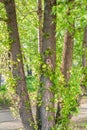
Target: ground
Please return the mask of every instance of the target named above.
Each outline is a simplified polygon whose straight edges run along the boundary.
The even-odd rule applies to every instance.
[[[8,109],[4,109],[0,110],[0,130],[18,130],[19,128],[23,128],[22,124],[20,119],[18,119],[14,118],[10,110]]]
[[[71,121],[72,127],[73,125],[72,130],[87,130],[87,97],[84,97],[81,101],[80,108],[79,106],[80,109],[78,115],[72,117]]]
[[[0,111],[0,130],[22,130],[23,127],[20,119],[18,119],[14,118],[11,112],[8,108],[2,108]],[[81,102],[80,109],[80,111],[78,115],[72,117],[71,122],[71,124],[72,130],[87,130],[87,123],[86,125],[87,121],[87,98],[83,98]]]

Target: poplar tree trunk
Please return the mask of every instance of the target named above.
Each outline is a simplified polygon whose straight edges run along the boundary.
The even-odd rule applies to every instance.
[[[72,64],[73,51],[73,47],[74,43],[72,34],[68,31],[65,33],[64,43],[63,52],[63,56],[61,68],[61,71],[64,77],[66,83],[68,83],[68,82],[70,78],[70,71]]]
[[[83,79],[81,87],[83,92],[84,93],[80,96],[79,101],[80,102],[84,94],[87,94],[87,87],[85,83],[86,81],[87,83],[87,71],[86,73],[87,67],[87,25],[84,30],[84,37],[82,47],[83,51],[82,58],[83,72]]]
[[[44,15],[43,30],[42,47],[42,51],[43,63],[44,65],[48,66],[50,71],[53,72],[55,69],[56,52],[56,40],[55,36],[56,32],[56,25],[54,21],[55,21],[56,17],[56,16],[52,14],[52,10],[53,6],[56,6],[56,0],[45,0],[44,3]],[[42,97],[41,99],[42,103],[40,107],[40,114],[41,126],[41,130],[51,130],[52,128],[55,124],[55,113],[52,109],[54,108],[54,102],[52,102],[53,97],[54,99],[54,94],[51,90],[52,85],[53,87],[53,83],[50,79],[50,76],[49,75],[45,76],[48,70],[47,69],[46,67],[44,71],[43,70],[43,64],[42,66],[42,75],[41,80],[42,86],[41,90],[42,88]]]
[[[38,41],[38,51],[41,55],[42,51],[42,27],[43,21],[42,8],[42,0],[38,0],[38,12],[39,26],[39,31],[38,36],[39,34]]]
[[[67,84],[70,78],[70,70],[72,66],[72,62],[73,52],[74,41],[73,36],[74,32],[73,34],[74,28],[74,23],[69,23],[67,24],[71,24],[70,25],[72,29],[72,31],[68,29],[67,30],[64,37],[64,41],[63,54],[62,60],[61,71],[64,77],[66,84]],[[73,4],[75,0],[68,0],[68,3],[72,5],[71,6],[69,5],[68,7],[67,16],[68,18],[71,14],[71,12],[73,8]]]
[[[73,35],[74,25],[73,27],[74,23],[70,23],[72,24],[70,25],[72,29],[72,33],[71,30],[67,29],[66,34],[65,32],[64,40],[63,53],[62,60],[61,69],[62,75],[63,73],[65,83],[66,83],[65,87],[68,87],[68,82],[70,78],[70,72],[72,65],[73,51],[74,42]],[[59,119],[57,118],[61,119],[62,118],[61,115],[61,111],[62,107],[61,106],[61,102],[58,102],[58,108],[56,116],[56,121]],[[71,9],[72,8],[68,7],[68,8],[67,16],[68,18],[71,13]],[[75,0],[68,0],[69,4],[71,2],[72,5],[74,1]],[[69,114],[68,116],[70,116]]]
[[[43,24],[43,20],[41,19],[43,19],[42,10],[42,0],[38,0],[38,16],[39,24],[38,37],[38,51],[40,54],[41,56],[42,52],[42,30],[43,26],[42,28]],[[39,79],[40,84],[38,88],[37,99],[36,112],[36,118],[37,122],[38,130],[41,130],[41,126],[40,117],[40,112],[39,99],[39,95],[41,95],[41,90],[40,92],[41,86],[41,81],[42,75],[40,72]],[[41,69],[41,64],[40,66],[40,71]]]
[[[62,62],[61,71],[64,77],[65,83],[66,83],[65,87],[68,87],[68,82],[70,78],[70,72],[72,64],[73,50],[74,43],[72,34],[68,31],[65,33],[64,44],[63,51],[63,55]],[[62,106],[61,108],[61,103],[59,100],[58,104],[58,108],[56,116],[56,122],[57,120],[63,118],[61,116],[61,112]],[[69,119],[71,116],[72,115],[69,115]]]
[[[24,126],[25,130],[34,130],[34,122],[33,118],[30,104],[30,100],[28,94],[26,86],[26,83],[25,76],[23,63],[21,49],[19,35],[18,31],[16,15],[15,5],[15,1],[13,0],[4,0],[4,3],[7,15],[8,20],[7,25],[9,34],[10,50],[12,61],[12,65],[13,63],[12,69],[13,79],[16,80],[15,89],[16,89],[16,93],[18,97],[19,105],[19,110],[20,116],[22,120],[22,122]]]
[[[83,50],[82,61],[83,67],[87,67],[87,27],[85,27],[84,32],[84,37],[83,44],[82,47],[83,45]]]

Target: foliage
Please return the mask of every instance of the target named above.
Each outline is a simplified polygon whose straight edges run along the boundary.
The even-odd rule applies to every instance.
[[[1,87],[0,85],[0,106],[5,107],[6,106],[10,106],[10,100],[8,96],[6,85],[2,85]]]
[[[37,80],[35,76],[28,76],[26,79],[27,83],[27,87],[30,92],[33,92],[37,90],[38,84]]]
[[[16,0],[16,6],[18,25],[19,32],[22,49],[22,53],[25,70],[27,86],[28,90],[32,93],[37,92],[39,84],[40,66],[42,63],[42,68],[44,72],[45,70],[45,75],[50,77],[50,80],[52,80],[53,84],[52,88],[51,88],[55,95],[54,99],[55,103],[56,103],[61,100],[63,107],[61,111],[62,118],[61,123],[59,119],[60,127],[57,123],[56,130],[62,129],[66,129],[66,125],[70,122],[68,116],[73,114],[74,112],[78,112],[78,104],[77,100],[79,95],[81,94],[81,90],[80,86],[82,81],[83,86],[87,86],[87,68],[83,69],[82,66],[82,47],[84,28],[87,24],[87,12],[86,7],[87,1],[85,0],[80,0],[82,1],[77,0],[72,4],[66,2],[66,0],[57,0],[57,2],[58,6],[53,8],[53,13],[57,14],[56,25],[56,38],[57,42],[56,51],[56,67],[55,72],[51,72],[48,66],[41,61],[41,57],[38,53],[38,22],[37,7],[37,3],[35,0],[29,1],[25,1],[27,0],[20,1]],[[13,79],[11,74],[8,69],[9,60],[7,54],[9,49],[9,45],[8,34],[6,23],[6,12],[5,12],[3,4],[0,3],[0,16],[3,20],[0,19],[0,32],[1,30],[0,37],[0,73],[4,74],[7,80],[7,85],[3,86],[0,87],[0,103],[8,103],[9,101],[7,98],[11,99],[11,96],[14,95],[12,98],[13,103],[14,103],[13,98],[16,102],[15,87],[15,79]],[[65,31],[68,29],[70,32],[74,32],[74,45],[73,58],[73,62],[71,72],[71,76],[67,87],[65,87],[65,83],[63,75],[62,75],[60,70],[62,58],[62,54],[64,38]],[[27,76],[27,65],[32,71],[33,75],[31,76]],[[68,9],[70,8],[71,10],[70,14],[67,18]],[[74,31],[71,25],[74,23]]]

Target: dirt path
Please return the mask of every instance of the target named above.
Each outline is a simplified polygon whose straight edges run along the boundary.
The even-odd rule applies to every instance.
[[[85,98],[83,98],[81,102],[80,109],[80,111],[78,115],[77,116],[73,116],[71,120],[72,125],[72,127],[73,125],[72,130],[87,130],[87,97]]]
[[[8,109],[4,109],[0,110],[0,130],[21,130],[23,127],[20,119],[15,119],[12,115],[11,111]],[[71,120],[72,128],[72,130],[87,130],[87,97],[86,99],[82,99],[80,107],[80,112],[77,116],[73,116]]]
[[[23,128],[22,124],[20,120],[21,119],[15,119],[12,115],[12,114],[9,109],[3,109],[5,110],[0,110],[0,130],[16,130],[20,128]]]

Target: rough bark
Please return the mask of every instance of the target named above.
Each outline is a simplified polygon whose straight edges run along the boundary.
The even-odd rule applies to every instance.
[[[42,21],[43,23],[42,17],[43,19],[42,12],[42,0],[38,0],[38,12],[39,26],[39,31],[38,36],[39,34],[38,41],[38,52],[41,53],[42,53],[42,23],[43,25]]]
[[[64,41],[63,54],[62,60],[61,71],[64,77],[66,83],[68,83],[68,82],[70,78],[70,71],[72,64],[73,51],[73,47],[74,43],[73,37],[74,23],[69,23],[67,24],[71,24],[70,25],[72,29],[72,31],[68,29],[67,30],[64,37]],[[68,17],[72,14],[71,13],[73,7],[74,9],[73,4],[75,0],[69,0],[66,2],[71,3],[72,7],[69,6],[68,9],[67,13],[67,17]]]
[[[23,64],[21,49],[19,36],[17,24],[16,14],[15,5],[15,1],[13,0],[4,0],[4,3],[7,15],[8,20],[7,25],[9,34],[10,44],[9,42],[10,46],[10,50],[12,61],[12,65],[13,63],[12,69],[13,79],[17,80],[16,81],[15,87],[17,96],[18,96],[19,100],[18,99],[19,103],[19,110],[20,116],[22,120],[22,122],[24,126],[25,130],[34,130],[34,122],[33,118],[30,104],[30,100],[28,94],[26,86],[25,76]]]
[[[82,61],[83,67],[87,67],[87,27],[85,27],[84,32],[84,37],[83,44],[82,47],[83,45],[83,50]]]
[[[56,25],[54,21],[55,21],[56,17],[56,16],[52,14],[52,10],[53,6],[56,6],[56,0],[45,0],[44,3],[44,15],[43,30],[42,47],[43,64],[47,65],[49,68],[51,72],[55,70],[56,51],[56,40],[55,36],[56,30]],[[49,76],[47,75],[46,77],[45,75],[47,71],[45,67],[45,71],[44,72],[42,68],[42,74],[41,78],[42,84],[42,103],[40,109],[41,128],[41,130],[50,130],[55,124],[55,111],[54,113],[51,109],[55,108],[54,107],[54,102],[50,101],[54,98],[54,95],[52,91],[50,90],[53,85],[53,82],[51,81]],[[47,52],[48,54],[45,53]]]
[[[39,25],[38,38],[38,51],[40,54],[41,56],[42,52],[42,28],[43,22],[42,18],[43,20],[42,9],[42,0],[38,0],[38,15]],[[38,101],[39,97],[38,99],[39,95],[42,93],[40,91],[41,83],[38,88],[37,99],[36,112],[37,125],[39,130],[41,129],[40,115],[40,108],[38,104],[39,103],[39,99]],[[41,77],[42,77],[40,73],[39,78],[39,82],[41,82]],[[40,65],[40,69],[41,71],[41,67]]]
[[[72,64],[73,51],[73,47],[74,43],[72,34],[68,31],[65,33],[64,43],[63,52],[63,56],[61,68],[61,71],[64,77],[66,83],[68,83],[68,82],[70,78],[70,71]]]
[[[79,101],[80,102],[82,98],[86,93],[87,95],[87,87],[85,82],[87,81],[87,71],[86,73],[87,67],[87,25],[84,30],[84,37],[82,47],[83,51],[82,58],[83,72],[83,80],[81,84],[81,86],[83,93],[81,96],[80,94]]]

